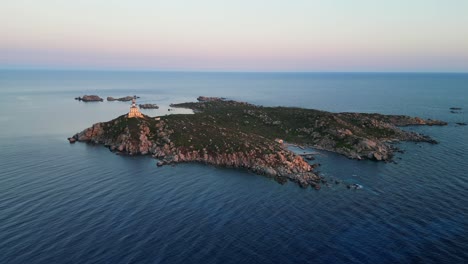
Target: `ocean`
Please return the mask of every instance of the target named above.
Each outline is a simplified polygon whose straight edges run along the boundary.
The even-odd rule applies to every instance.
[[[468,74],[340,73],[209,73],[1,70],[0,78],[0,264],[59,263],[397,263],[467,263],[468,257],[468,140],[467,126],[458,126],[455,122],[468,122]],[[412,127],[404,128],[429,135],[441,143],[436,145],[421,143],[402,143],[398,146],[406,152],[396,156],[395,163],[350,160],[330,152],[320,152],[315,162],[322,163],[318,170],[324,175],[363,185],[363,190],[348,190],[344,185],[333,185],[319,190],[303,189],[292,183],[281,185],[272,180],[246,171],[195,164],[157,167],[153,158],[121,156],[112,153],[104,147],[78,143],[69,145],[67,138],[97,122],[110,120],[129,111],[129,102],[84,103],[73,99],[84,94],[96,94],[104,98],[131,95],[140,95],[139,103],[157,103],[161,109],[141,111],[151,116],[191,112],[186,110],[168,111],[170,103],[193,101],[200,95],[219,96],[266,106],[295,106],[337,112],[370,112],[411,115],[447,121],[450,125],[443,127]],[[461,113],[451,113],[449,107],[462,107]]]

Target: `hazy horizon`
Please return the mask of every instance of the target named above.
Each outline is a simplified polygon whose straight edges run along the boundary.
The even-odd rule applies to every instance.
[[[23,0],[5,0],[0,5],[0,69],[39,69],[153,71],[220,72],[367,72],[464,73],[468,71],[468,1],[456,0],[445,2],[433,0],[395,1],[372,0],[346,1],[315,1],[295,0],[286,2],[277,0],[237,1],[228,3],[214,0],[186,1],[161,1],[85,0],[77,2],[48,0],[41,1]]]
[[[84,68],[71,68],[63,67],[59,68],[37,67],[32,68],[28,67],[6,67],[4,68],[0,67],[0,71],[34,71],[41,72],[39,71],[62,72],[106,72],[151,73],[214,73],[212,74],[221,73],[229,73],[262,74],[262,73],[267,74],[377,74],[418,74],[446,74],[450,75],[454,74],[467,75],[468,71],[291,71],[285,70],[281,71],[255,70],[250,71],[246,70],[206,70],[184,69],[143,69],[109,68],[92,68],[88,67]]]

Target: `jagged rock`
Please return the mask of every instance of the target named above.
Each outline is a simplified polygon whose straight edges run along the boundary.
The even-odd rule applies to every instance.
[[[378,161],[384,160],[383,159],[383,158],[381,154],[379,153],[373,153],[373,158]]]
[[[119,98],[109,97],[111,96],[107,97],[107,101],[123,101],[121,102],[132,101],[134,99],[140,98],[139,97],[135,95],[133,96],[127,96]]]
[[[211,97],[199,96],[197,99],[198,101],[203,102],[221,101],[224,101],[225,99],[226,98],[216,97]]]
[[[87,102],[102,102],[103,100],[102,98],[96,95],[85,95],[82,97],[76,97],[75,100],[77,100]]]
[[[158,108],[160,107],[155,104],[139,104],[139,107],[142,109],[160,109]]]

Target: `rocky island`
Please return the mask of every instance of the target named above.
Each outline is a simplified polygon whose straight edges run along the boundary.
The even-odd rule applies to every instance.
[[[379,161],[390,161],[397,149],[391,143],[402,141],[425,142],[433,144],[438,143],[428,136],[403,130],[397,127],[419,125],[447,125],[441,121],[398,115],[390,115],[359,113],[334,113],[316,110],[290,107],[264,107],[251,104],[212,97],[200,97],[198,102],[174,104],[170,106],[193,109],[196,114],[181,114],[152,118],[142,114],[135,118],[135,103],[132,107],[129,115],[122,115],[113,120],[95,124],[70,138],[70,142],[79,141],[105,145],[113,151],[133,155],[150,155],[159,160],[159,165],[184,162],[198,162],[228,167],[244,168],[256,173],[273,177],[280,182],[293,181],[303,187],[312,186],[319,190],[321,178],[313,172],[313,167],[300,156],[288,150],[283,141],[338,153],[354,159],[367,159]]]
[[[125,102],[132,101],[134,99],[140,98],[135,95],[133,96],[127,96],[119,98],[115,98],[110,96],[108,98],[107,96],[107,101],[116,101]]]
[[[100,97],[96,95],[85,95],[82,97],[76,97],[75,100],[86,102],[103,102],[103,99]]]
[[[139,107],[142,109],[159,109],[159,106],[155,104],[139,104]]]

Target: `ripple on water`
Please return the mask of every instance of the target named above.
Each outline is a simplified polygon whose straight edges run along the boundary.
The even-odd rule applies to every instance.
[[[39,92],[32,93],[31,105],[24,105],[22,124],[31,126],[20,130],[18,124],[8,120],[13,127],[2,127],[0,138],[0,263],[240,263],[412,263],[463,263],[468,257],[467,218],[468,190],[466,153],[468,149],[467,127],[419,127],[410,129],[430,135],[439,141],[438,145],[405,143],[398,145],[407,151],[396,164],[353,161],[330,153],[316,157],[321,169],[328,176],[364,185],[363,190],[349,190],[341,184],[318,191],[300,189],[294,184],[279,185],[272,180],[243,171],[191,164],[157,168],[153,159],[115,156],[103,147],[80,144],[68,145],[65,139],[69,134],[90,125],[93,120],[105,120],[115,115],[116,104],[107,106],[60,103],[64,113],[51,120],[39,120],[36,116],[51,110],[46,103],[64,100],[78,91],[70,91],[55,98],[55,92],[46,93],[54,100],[37,102]],[[252,100],[308,106],[313,105],[323,109],[346,111],[362,105],[367,109],[390,113],[415,114],[456,122],[465,118],[465,114],[451,115],[446,111],[455,101],[443,102],[434,86],[423,101],[400,96],[407,90],[408,77],[391,81],[395,92],[385,94],[403,100],[406,107],[400,109],[379,99],[384,87],[389,88],[384,77],[371,77],[370,87],[347,87],[354,79],[321,77],[319,83],[304,79],[308,90],[298,90],[303,97],[288,101],[288,95],[278,83],[291,87],[280,77],[267,85],[282,97],[273,102],[268,89],[245,92],[246,99],[258,93]],[[330,80],[346,88],[334,89],[353,97],[341,99],[323,89],[317,94],[314,86],[330,85]],[[422,82],[424,87],[438,84],[447,89],[446,83],[437,78]],[[168,105],[167,98],[180,98],[159,87],[164,95],[160,105]],[[138,92],[161,99],[147,88]],[[128,93],[118,89],[106,91],[115,95]],[[72,115],[75,122],[60,127]],[[459,95],[461,90],[456,90],[456,100],[467,98]],[[257,86],[264,81],[251,76]],[[426,95],[423,91],[416,89],[415,95]],[[157,78],[147,84],[153,88]],[[238,91],[231,96],[241,99]],[[133,87],[134,81],[125,86]],[[442,93],[451,96],[447,90]]]

